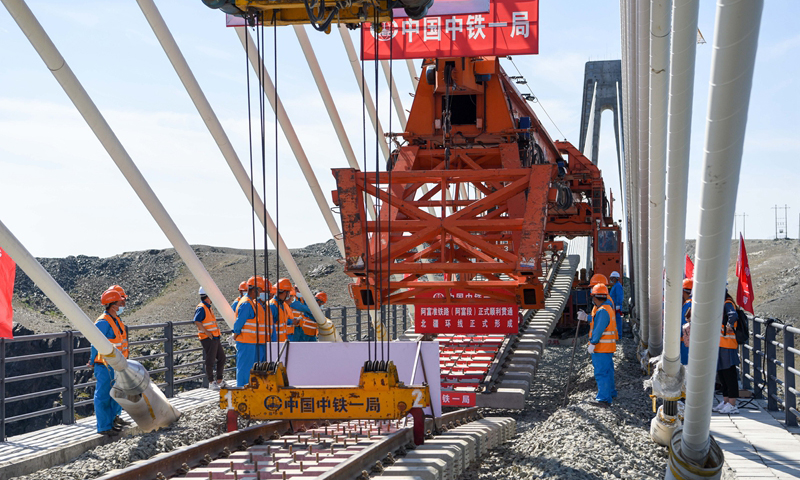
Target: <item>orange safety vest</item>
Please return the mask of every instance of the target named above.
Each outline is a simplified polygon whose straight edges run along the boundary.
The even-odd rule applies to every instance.
[[[220,336],[220,331],[216,319],[211,310],[204,302],[200,302],[197,307],[200,308],[200,307],[204,308],[205,312],[205,319],[201,322],[205,329],[211,333],[215,338]],[[200,340],[204,339],[209,338],[206,334],[198,330],[198,335]]]
[[[269,303],[276,306],[278,310],[277,329],[277,341],[280,342],[287,340],[288,336],[294,333],[294,325],[289,325],[289,319],[295,319],[295,311],[284,302],[279,305],[276,299],[273,296]]]
[[[603,332],[599,341],[596,345],[594,352],[599,353],[614,353],[616,349],[616,340],[619,339],[616,324],[615,313],[611,305],[605,303],[597,307],[595,306],[592,311],[592,317],[590,325],[590,335],[594,328],[594,321],[596,314],[600,309],[604,309],[608,313],[610,320],[608,325]]]
[[[259,302],[254,302],[247,295],[240,299],[236,309],[238,311],[242,304],[249,303],[256,314],[255,317],[247,319],[239,335],[235,337],[235,340],[244,343],[254,344],[267,342],[267,326],[270,316]]]
[[[311,336],[317,336],[318,332],[318,325],[316,321],[312,318],[307,317],[305,314],[301,314],[299,320],[296,316],[295,320],[300,326],[304,334]]]
[[[733,349],[735,350],[738,349],[738,342],[736,341],[735,328],[737,322],[734,322],[734,328],[726,328],[727,323],[727,319],[723,307],[723,323],[721,327],[721,331],[720,342],[719,344],[720,348]],[[736,307],[735,303],[726,298],[725,303],[730,303],[735,309]]]
[[[103,313],[95,322],[96,325],[99,321],[104,320],[111,326],[114,337],[109,339],[114,346],[122,353],[125,358],[129,357],[128,341],[127,334],[127,329],[119,318],[115,318],[107,313]],[[98,354],[95,359],[95,363],[100,362],[106,365],[106,362],[102,356],[103,355]]]

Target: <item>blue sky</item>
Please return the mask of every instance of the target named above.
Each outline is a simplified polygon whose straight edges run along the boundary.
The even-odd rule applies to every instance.
[[[135,2],[29,0],[29,4],[191,244],[251,248],[250,207]],[[36,256],[96,255],[107,256],[126,251],[169,247],[168,242],[5,9],[0,11],[0,218]],[[737,209],[747,213],[747,235],[751,238],[772,238],[774,230],[773,204],[789,204],[789,236],[797,238],[800,203],[793,194],[799,179],[796,157],[800,151],[798,87],[800,36],[794,24],[800,12],[800,4],[791,0],[768,0],[764,9]],[[584,62],[620,58],[619,15],[617,2],[543,0],[540,7],[540,55],[514,58],[539,100],[569,141],[578,144]],[[156,1],[243,162],[247,162],[247,97],[244,52],[233,31],[224,27],[224,16],[196,1]],[[330,169],[347,165],[292,29],[278,29],[278,90],[326,195],[335,187]],[[280,229],[291,248],[331,238],[291,151],[281,135],[278,147],[280,162]],[[361,151],[361,99],[338,34],[327,35],[308,30],[356,153]],[[700,28],[709,43],[698,46],[687,237],[694,237],[697,229],[699,190],[715,9],[713,2],[702,2]],[[599,164],[618,199],[616,160],[610,118],[605,117]],[[407,110],[411,105],[411,84],[405,65],[397,61],[394,72]],[[384,129],[388,129],[388,92],[381,73],[379,88]],[[554,139],[563,137],[537,106],[533,106]],[[270,174],[267,198],[274,218],[274,180]],[[272,65],[272,31],[267,31],[267,64]],[[274,149],[271,141],[267,146],[268,172],[274,167]],[[272,113],[267,111],[267,132],[273,132]],[[367,62],[368,78],[372,78],[372,64]]]

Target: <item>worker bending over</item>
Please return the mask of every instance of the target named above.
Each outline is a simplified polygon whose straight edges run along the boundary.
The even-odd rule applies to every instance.
[[[597,284],[591,289],[592,301],[594,305],[590,319],[590,335],[588,351],[591,355],[598,392],[596,396],[596,401],[599,406],[609,407],[617,393],[615,386],[613,356],[616,349],[616,341],[618,337],[615,315],[612,303],[608,298],[608,288],[602,284]],[[582,321],[587,319],[586,312],[578,311],[578,318]]]
[[[290,341],[301,342],[317,342],[319,329],[318,325],[310,309],[298,291],[298,297],[296,301],[291,304],[291,308],[301,315],[295,315],[295,325],[293,334],[290,338]],[[321,308],[327,301],[327,295],[324,291],[316,294],[314,299]]]
[[[199,289],[200,303],[197,305],[193,320],[198,330],[198,336],[202,346],[205,363],[205,372],[208,379],[209,389],[214,390],[218,390],[225,386],[223,376],[226,360],[226,356],[222,345],[220,336],[221,332],[218,326],[216,318],[211,309],[212,302],[206,293],[202,285]],[[216,363],[216,377],[215,377],[214,367]]]
[[[121,406],[111,398],[110,393],[115,377],[115,372],[92,345],[89,364],[94,367],[96,382],[94,397],[94,405],[97,424],[97,432],[112,437],[118,435],[123,426],[131,424],[118,417],[122,411]],[[101,298],[101,303],[105,308],[105,312],[96,320],[95,325],[125,358],[129,358],[127,329],[120,319],[118,314],[123,311],[127,296],[123,297],[124,291],[118,285],[118,290],[112,287],[102,293]]]
[[[241,387],[249,383],[249,377],[250,371],[256,362],[266,361],[266,347],[267,339],[266,334],[269,320],[265,301],[268,288],[267,281],[261,276],[253,276],[247,282],[247,295],[241,298],[237,306],[237,317],[233,330],[237,348],[236,371],[237,386]]]
[[[295,314],[291,306],[291,297],[294,293],[291,281],[287,278],[281,278],[276,285],[275,295],[269,300],[270,309],[273,321],[271,332],[271,339],[281,343],[289,339],[294,332],[295,323],[293,322]]]

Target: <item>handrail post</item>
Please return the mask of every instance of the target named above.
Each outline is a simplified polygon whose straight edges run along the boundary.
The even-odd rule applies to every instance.
[[[343,342],[347,341],[346,337],[347,333],[347,319],[346,308],[342,307],[341,311],[340,322],[340,330],[341,328],[340,335]],[[331,314],[331,310],[329,307],[326,311],[326,315],[329,319]]]
[[[408,309],[407,305],[403,305],[403,332],[405,332],[408,328],[407,322],[408,316]]]
[[[356,308],[356,341],[361,341],[362,339],[362,326],[361,317],[362,317],[360,309]]]
[[[755,399],[763,399],[762,390],[761,386],[763,382],[762,375],[762,368],[764,355],[763,346],[762,347],[763,341],[758,337],[761,333],[761,323],[754,320],[753,325],[753,376],[755,385],[754,386],[754,395]]]
[[[392,333],[391,340],[393,340],[397,339],[397,306],[396,304],[391,306],[392,308]]]
[[[797,402],[796,395],[791,391],[795,389],[796,381],[795,374],[789,370],[795,368],[795,354],[789,350],[794,348],[794,334],[787,329],[784,329],[784,382],[785,422],[787,427],[798,427],[798,422],[797,418],[791,410],[797,408]]]
[[[746,377],[750,372],[750,367],[748,363],[750,358],[750,354],[746,343],[741,346],[741,357],[742,359],[740,371],[740,377],[743,389],[746,390],[751,390],[750,385],[750,380]],[[747,317],[748,324],[750,321],[750,317]],[[751,327],[748,331],[752,331]]]
[[[4,442],[6,440],[5,431],[5,378],[6,373],[5,364],[5,338],[0,338],[0,442]]]
[[[766,374],[767,386],[767,410],[774,411],[778,409],[775,397],[777,393],[777,387],[775,379],[777,377],[776,358],[776,347],[773,342],[775,341],[776,334],[775,333],[776,329],[770,325],[767,325],[765,334],[767,358],[767,370]]]
[[[165,366],[166,370],[165,374],[166,386],[166,395],[169,399],[174,396],[174,358],[173,354],[174,350],[174,336],[173,323],[169,320],[164,327],[165,345],[164,344],[165,358]],[[208,380],[204,380],[204,385],[207,389],[206,381]]]
[[[72,424],[75,422],[74,373],[75,366],[74,357],[74,339],[72,331],[65,331],[66,336],[61,339],[61,348],[65,354],[61,357],[62,368],[65,372],[62,376],[62,385],[65,389],[62,395],[62,404],[66,407],[62,412],[62,424]]]

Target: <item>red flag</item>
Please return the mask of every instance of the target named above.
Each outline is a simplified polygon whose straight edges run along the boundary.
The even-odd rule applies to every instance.
[[[753,288],[745,245],[742,235],[740,233],[740,245],[736,268],[736,276],[738,277],[737,296],[737,304],[743,309],[754,315],[753,304],[754,297]]]
[[[685,257],[685,278],[693,278],[694,266],[694,265],[688,254]]]
[[[11,302],[13,293],[16,265],[12,258],[0,247],[0,338],[13,338],[12,327],[13,311]]]

